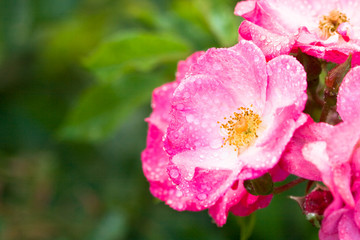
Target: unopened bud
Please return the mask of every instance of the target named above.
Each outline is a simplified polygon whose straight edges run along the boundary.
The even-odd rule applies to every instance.
[[[244,183],[243,182],[245,188],[250,194],[255,195],[268,195],[272,193],[273,192],[274,184],[271,177],[269,173],[267,173],[262,176],[258,178],[249,180],[245,180]]]
[[[295,197],[291,196],[290,198],[296,201],[299,205],[303,212],[306,216],[306,219],[315,226],[319,228],[320,228],[321,223],[325,209],[330,205],[333,200],[333,197],[330,191],[324,189],[320,187],[317,187],[317,188],[307,195],[303,197]]]
[[[326,208],[330,205],[333,200],[333,197],[330,191],[326,190],[322,190],[320,189],[318,190],[313,191],[305,197],[305,200],[303,204],[303,210],[305,214],[311,213],[315,213],[322,216]]]

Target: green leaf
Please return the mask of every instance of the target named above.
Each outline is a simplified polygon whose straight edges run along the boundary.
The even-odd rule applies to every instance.
[[[95,72],[102,81],[113,81],[129,69],[133,69],[145,72],[149,71],[160,64],[171,61],[176,61],[184,58],[189,55],[190,48],[187,42],[173,35],[169,34],[138,32],[133,32],[129,33],[120,33],[108,41],[99,46],[95,52],[85,60],[85,65]]]
[[[207,1],[197,0],[196,3],[207,23],[212,32],[219,42],[222,47],[228,47],[234,45],[237,41],[238,32],[238,28],[241,22],[241,18],[234,15],[233,13],[235,7],[232,2],[221,0],[211,0]]]
[[[68,115],[64,125],[60,130],[60,136],[66,139],[88,141],[98,141],[103,140],[116,132],[125,118],[134,111],[137,107],[150,99],[151,93],[154,88],[164,82],[164,76],[157,74],[130,74],[122,77],[116,84],[100,83],[91,87],[85,91],[83,93],[74,109]]]
[[[179,35],[186,39],[193,44],[195,48],[203,50],[212,47],[219,47],[219,45],[216,38],[209,27],[206,19],[205,19],[201,10],[193,0],[178,0],[173,2],[172,9],[166,14],[162,14],[157,18],[158,26],[162,29],[167,32],[174,32]]]

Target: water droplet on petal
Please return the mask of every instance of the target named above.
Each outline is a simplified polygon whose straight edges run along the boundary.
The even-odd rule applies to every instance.
[[[212,139],[214,140],[210,141],[210,147],[214,149],[217,149],[221,147],[222,145],[222,140],[220,139]]]
[[[183,104],[179,104],[175,107],[179,110],[183,110],[184,109],[184,105]]]
[[[183,194],[180,190],[176,190],[176,197],[182,197],[183,195]]]
[[[178,169],[171,169],[169,173],[170,177],[174,179],[178,178],[180,174]]]
[[[207,197],[207,195],[203,193],[199,194],[198,193],[197,198],[201,201],[202,201],[206,199]]]
[[[188,115],[186,115],[186,120],[190,123],[194,121],[194,116],[190,114]]]

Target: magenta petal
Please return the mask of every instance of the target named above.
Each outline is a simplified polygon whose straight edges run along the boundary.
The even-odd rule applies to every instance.
[[[356,67],[351,69],[345,77],[340,87],[338,97],[337,106],[337,110],[344,121],[352,122],[356,123],[356,122],[360,121],[360,106],[359,102],[360,96],[360,80],[359,82],[360,76],[360,67]]]
[[[176,75],[176,81],[180,82],[185,76],[187,72],[190,68],[192,64],[196,63],[199,57],[201,57],[204,53],[203,51],[199,51],[194,53],[184,61],[181,61],[178,63]]]
[[[171,114],[172,118],[168,127],[165,142],[166,151],[172,156],[185,151],[207,146],[211,146],[216,149],[221,147],[222,143],[222,137],[220,134],[220,124],[218,122],[231,113],[237,107],[232,95],[226,87],[218,80],[200,76],[196,79],[198,82],[188,80],[181,84],[175,93],[172,103],[173,103]],[[197,84],[200,80],[201,84]]]
[[[338,234],[338,225],[342,217],[345,213],[350,211],[350,210],[342,208],[331,213],[327,216],[325,216],[321,226],[321,231],[324,236],[329,235]]]
[[[289,173],[288,172],[283,170],[279,165],[278,163],[274,168],[273,168],[268,171],[271,176],[273,181],[275,182],[284,181],[289,175]]]
[[[147,142],[147,148],[143,151],[141,156],[143,165],[143,170],[146,177],[150,181],[165,181],[168,177],[164,169],[167,165],[169,161],[169,157],[162,148],[162,138],[164,133],[158,128],[154,125],[150,123],[149,128]]]
[[[172,159],[172,163],[168,168],[169,175],[172,180],[184,194],[193,198],[196,205],[194,210],[202,210],[214,204],[232,185],[237,178],[240,167],[241,167],[237,161],[237,153],[231,147],[225,147],[220,149],[202,148],[192,151],[186,151],[175,155]]]
[[[235,182],[232,187],[228,189],[224,195],[211,207],[209,209],[209,213],[214,219],[218,226],[222,226],[226,223],[227,217],[229,211],[238,216],[246,216],[250,214],[258,209],[267,207],[269,204],[273,196],[272,195],[262,196],[255,196],[248,193],[243,186],[243,181],[239,181]]]
[[[252,41],[262,50],[265,55],[267,60],[269,60],[277,56],[290,53],[291,50],[295,42],[296,36],[294,35],[281,35],[270,31],[257,25],[256,25],[249,21],[243,21],[240,26],[239,33],[243,39]]]
[[[321,174],[315,164],[305,159],[302,150],[305,144],[315,141],[320,141],[324,139],[328,135],[329,135],[333,126],[323,123],[314,123],[312,119],[309,116],[307,122],[302,126],[296,130],[292,138],[286,148],[283,154],[280,162],[280,166],[285,170],[292,174],[308,179],[317,181],[321,181]]]
[[[163,144],[162,139],[166,130],[169,120],[170,103],[169,99],[171,99],[173,91],[178,84],[174,82],[172,83],[168,83],[154,90],[152,103],[153,111],[151,115],[147,120],[149,123],[149,128],[147,138],[147,144],[146,148],[141,155],[143,171],[150,184],[150,192],[156,197],[162,200],[175,209],[180,210],[184,210],[188,208],[188,204],[192,203],[182,195],[182,194],[170,180],[166,170],[166,168],[169,163],[169,157],[163,149]]]
[[[344,62],[351,53],[359,52],[360,48],[358,43],[356,41],[342,42],[340,44],[338,39],[332,43],[327,43],[316,35],[310,32],[304,27],[300,28],[300,32],[295,45],[294,44],[295,48],[300,48],[303,52],[315,57],[324,59],[328,61],[334,62],[340,64]],[[358,62],[356,59],[352,62]]]
[[[197,75],[206,77],[209,79],[216,79],[221,83],[223,83],[237,103],[246,106],[253,104],[255,108],[262,109],[265,99],[267,82],[266,75],[266,62],[263,54],[259,48],[251,42],[247,41],[241,41],[234,46],[229,48],[209,49],[203,57],[199,58],[198,62],[191,67],[191,76],[195,77]],[[193,78],[191,80],[201,84],[198,80]],[[250,95],[252,99],[248,99]]]
[[[255,10],[256,5],[256,1],[254,0],[251,0],[247,1],[242,1],[238,2],[235,8],[234,13],[234,14],[238,16],[242,16],[242,15],[250,12]]]
[[[357,125],[347,122],[342,122],[334,127],[332,132],[327,139],[328,150],[330,158],[330,163],[333,167],[347,163],[351,161],[353,150],[359,140],[360,130]]]
[[[347,204],[351,207],[355,207],[354,197],[353,199],[352,193],[350,189],[351,173],[351,169],[349,163],[345,164],[344,164],[336,166],[337,167],[333,169],[334,179],[334,183],[336,187],[336,190],[340,195],[346,204]]]
[[[273,195],[259,196],[255,196],[248,193],[246,193],[242,198],[239,203],[233,206],[230,210],[234,215],[241,216],[246,216],[259,209],[267,207],[270,203],[272,199]]]
[[[163,149],[162,144],[162,138],[164,133],[154,125],[150,123],[149,128],[147,143],[147,148],[143,151],[141,156],[142,160],[143,168],[144,173],[150,184],[150,192],[156,197],[165,202],[169,205],[175,209],[179,210],[183,210],[187,209],[188,199],[184,198],[182,194],[169,179],[169,177],[166,171],[166,167],[169,162],[169,158]]]
[[[268,62],[267,69],[268,74],[269,78],[269,83],[267,93],[267,108],[272,108],[274,109],[287,106],[295,104],[301,112],[304,109],[307,98],[306,90],[307,86],[306,79],[306,75],[305,71],[303,67],[294,57],[290,56],[280,56]]]
[[[338,230],[339,228],[339,239],[344,240],[349,240],[360,239],[360,231],[358,227],[356,225],[353,219],[353,212],[349,212],[345,214],[344,214],[339,223]]]
[[[244,187],[242,182],[236,181],[231,188],[229,188],[223,196],[219,198],[219,199],[213,206],[209,208],[209,213],[215,221],[218,226],[221,226],[225,224],[227,220],[227,216],[229,211],[231,207],[238,203],[241,199],[243,197],[248,194]]]
[[[165,132],[170,120],[170,112],[171,106],[170,102],[173,93],[178,84],[177,82],[170,82],[172,83],[167,83],[157,88],[153,91],[152,99],[152,103],[151,105],[153,109],[153,111],[150,116],[150,117],[146,119],[146,121],[155,125],[160,129]]]
[[[356,224],[358,227],[359,229],[360,227],[360,202],[358,198],[357,200],[354,211],[354,220]]]
[[[191,199],[194,204],[190,210],[197,211],[205,209],[215,204],[215,203],[224,193],[227,189],[231,187],[234,182],[236,178],[236,174],[230,170],[226,169],[213,170],[198,168],[194,168],[194,173],[189,176],[183,173],[182,168],[175,165],[169,165],[168,170],[169,174],[174,183],[178,184],[178,189],[187,197]]]
[[[143,164],[143,170],[145,175],[150,182],[154,181],[158,181],[163,182],[168,179],[166,171],[166,167],[169,161],[169,157],[168,156],[163,149],[162,139],[166,130],[167,126],[169,122],[170,100],[172,96],[173,92],[175,88],[178,84],[175,82],[165,84],[160,87],[156,88],[153,93],[152,105],[153,111],[150,117],[145,120],[149,122],[149,129],[147,137],[147,145],[141,156]]]

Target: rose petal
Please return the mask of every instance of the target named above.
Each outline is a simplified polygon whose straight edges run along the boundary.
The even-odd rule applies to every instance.
[[[197,62],[198,58],[202,56],[205,52],[201,51],[199,51],[194,53],[184,61],[179,61],[177,68],[176,77],[176,81],[180,82],[185,76],[188,70],[190,69],[191,65]]]
[[[325,123],[316,123],[308,116],[307,122],[295,131],[293,137],[290,141],[283,153],[280,163],[280,167],[292,174],[308,179],[316,181],[321,181],[321,174],[318,169],[316,165],[311,160],[315,157],[308,157],[309,161],[304,157],[302,150],[305,145],[309,143],[324,140],[331,132],[332,126]]]
[[[269,83],[267,93],[267,108],[280,108],[295,104],[301,112],[304,109],[307,98],[306,90],[307,86],[306,79],[306,75],[305,71],[303,67],[294,57],[290,56],[280,56],[268,62],[267,69],[268,74],[269,78]]]
[[[360,96],[360,80],[359,82],[360,76],[360,67],[356,67],[351,69],[345,77],[340,87],[338,97],[337,106],[337,110],[344,121],[352,122],[356,123],[356,122],[360,121],[360,106],[359,102]]]
[[[360,239],[360,231],[358,227],[356,225],[353,219],[353,212],[348,212],[343,215],[339,223],[338,229],[339,233],[339,239],[345,240],[349,240]]]
[[[243,21],[239,28],[239,33],[242,38],[246,40],[250,40],[256,44],[263,52],[265,54],[267,61],[277,56],[290,53],[291,50],[295,42],[296,35],[282,35],[270,31],[257,25],[256,25],[249,21]]]

